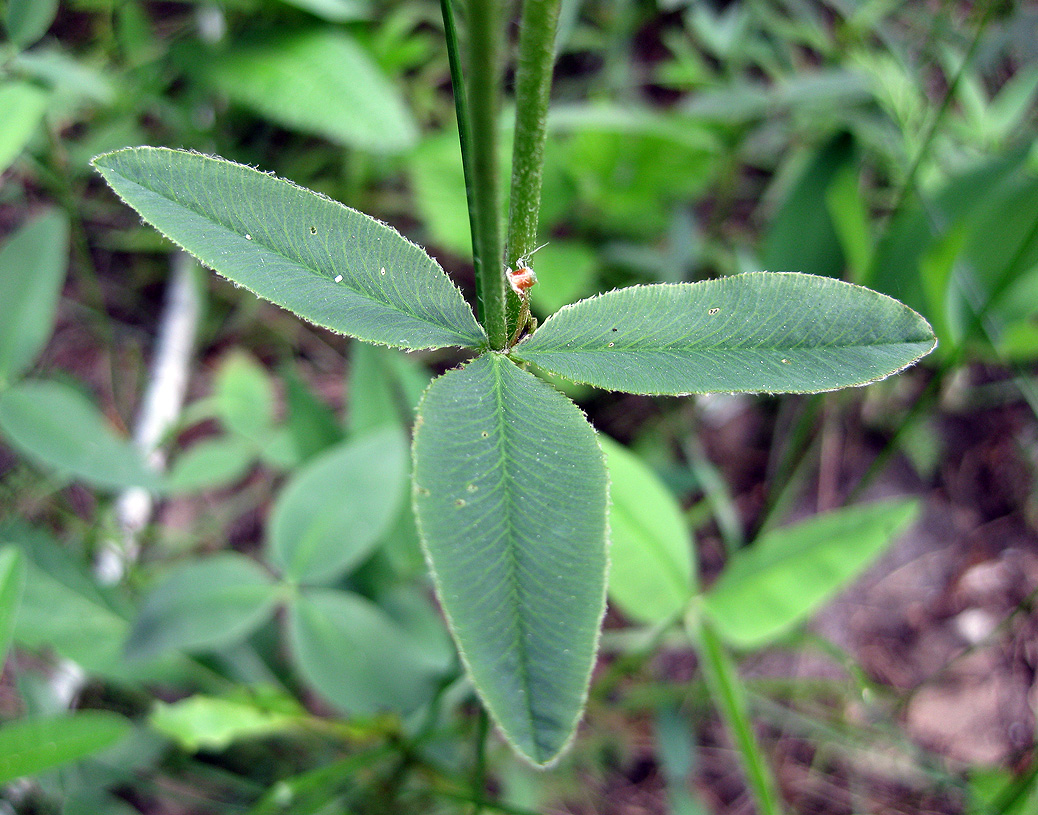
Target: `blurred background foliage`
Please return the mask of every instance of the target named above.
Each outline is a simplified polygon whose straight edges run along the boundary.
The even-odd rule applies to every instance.
[[[267,169],[386,221],[429,250],[471,296],[470,235],[440,10],[432,0],[225,0],[217,2],[5,0],[0,48],[0,576],[0,811],[42,813],[596,812],[1027,813],[1037,811],[1035,734],[1038,555],[1038,152],[1038,7],[1022,0],[893,2],[889,0],[564,0],[547,153],[534,311],[543,317],[576,298],[635,282],[692,280],[759,269],[795,270],[847,279],[895,296],[928,317],[941,341],[936,354],[903,376],[854,392],[810,397],[664,399],[588,393],[566,385],[604,435],[613,480],[611,605],[585,724],[570,755],[545,775],[521,766],[486,728],[431,597],[408,499],[406,440],[414,406],[432,376],[460,361],[446,352],[406,355],[333,337],[205,275],[111,196],[87,166],[96,153],[138,143],[190,148]],[[149,438],[146,392],[157,379],[155,336],[172,313],[188,320],[184,401]],[[726,650],[706,672],[672,624],[688,606],[714,624]],[[759,746],[724,729],[708,692],[750,710]],[[511,140],[509,115],[501,123],[502,156]],[[774,781],[753,785],[755,760]]]

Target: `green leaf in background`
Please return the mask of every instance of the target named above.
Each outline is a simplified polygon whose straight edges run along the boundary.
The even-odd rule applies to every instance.
[[[430,385],[419,407],[414,440],[414,496],[419,525],[441,603],[475,687],[506,738],[535,765],[553,762],[572,737],[583,707],[604,604],[606,559],[607,477],[600,447],[584,416],[569,400],[501,355],[492,352],[441,376]]]
[[[538,316],[550,314],[579,298],[595,291],[593,287],[596,264],[595,253],[585,244],[573,241],[553,241],[539,250],[536,256],[536,271],[538,282],[531,292],[531,307]]]
[[[843,170],[857,165],[852,136],[842,133],[828,142],[813,156],[787,193],[781,205],[770,220],[769,228],[763,238],[761,267],[774,271],[798,270],[808,273],[838,278],[843,276],[845,263],[842,246],[825,202],[830,188]]]
[[[0,672],[2,672],[7,652],[13,633],[25,578],[25,567],[22,553],[13,546],[5,546],[0,549]]]
[[[328,26],[296,32],[280,31],[268,38],[250,42],[240,42],[224,53],[207,60],[201,70],[213,86],[233,100],[289,128],[321,136],[341,145],[379,153],[397,153],[411,148],[417,141],[417,127],[398,88],[382,72],[366,51],[349,35]]]
[[[294,364],[284,364],[279,370],[284,387],[287,412],[286,425],[299,456],[304,461],[340,442],[343,437],[343,431],[334,412],[298,373]],[[355,343],[355,347],[375,347],[362,343]]]
[[[0,82],[0,109],[5,113],[0,120],[0,173],[5,172],[23,150],[35,132],[45,113],[49,96],[47,92],[37,86],[23,82]]]
[[[441,667],[428,658],[420,643],[377,606],[356,594],[326,589],[307,589],[295,598],[289,608],[289,636],[295,664],[306,679],[323,697],[348,714],[368,716],[387,710],[409,712],[429,700],[439,680]]]
[[[242,693],[239,698],[218,698],[200,694],[169,704],[157,700],[149,717],[151,727],[175,741],[186,750],[193,752],[200,750],[222,751],[236,741],[286,732],[299,725],[306,717],[305,711],[289,698],[284,698],[280,708],[290,705],[295,709],[272,709],[261,700]]]
[[[348,412],[346,417],[350,434],[360,434],[388,426],[403,427],[403,417],[396,396],[393,377],[388,365],[389,355],[399,352],[366,344],[355,343],[351,347],[347,391]],[[410,405],[408,413],[414,408]]]
[[[114,713],[90,710],[44,718],[24,719],[0,725],[0,783],[52,769],[91,755],[115,744],[129,734],[131,726],[129,721]]]
[[[133,148],[98,156],[93,163],[117,193],[155,227],[219,274],[313,323],[372,342],[413,349],[447,346],[482,346],[486,337],[461,293],[431,257],[387,225],[294,184],[226,160],[161,148]]]
[[[609,515],[610,545],[609,598],[630,620],[647,624],[658,624],[674,618],[686,607],[695,589],[696,581],[689,530],[677,502],[655,474],[637,456],[606,436],[600,436],[610,479],[610,508]]]
[[[21,647],[52,652],[74,661],[88,672],[108,675],[119,672],[122,644],[130,627],[128,622],[94,595],[78,591],[31,563],[27,568],[24,592],[16,624],[14,639]]]
[[[171,494],[181,494],[219,488],[230,485],[240,480],[248,472],[256,457],[256,448],[248,440],[238,437],[219,437],[200,441],[178,454],[169,470],[164,487]]]
[[[160,483],[157,475],[148,468],[140,451],[130,440],[116,435],[106,419],[89,400],[75,389],[57,382],[26,381],[17,384],[0,394],[0,431],[15,448],[36,462],[102,489],[120,489],[134,485],[156,490]]]
[[[271,513],[267,550],[269,560],[295,582],[320,583],[335,579],[365,558],[396,518],[404,496],[407,471],[406,443],[399,429],[389,428],[339,445],[323,453],[295,474],[280,494]]]
[[[56,654],[75,662],[87,672],[113,675],[121,664],[121,646],[130,625],[113,607],[108,595],[94,583],[68,551],[44,532],[16,522],[0,525],[0,540],[15,544],[25,555],[25,582],[14,632],[14,641],[22,648]]]
[[[216,374],[214,384],[214,408],[217,416],[228,430],[257,442],[265,442],[269,437],[274,421],[274,398],[273,387],[266,370],[251,356],[243,352],[234,351],[223,359]]]
[[[714,132],[689,117],[630,105],[577,105],[553,106],[548,122],[550,136],[546,149],[546,185],[553,184],[551,176],[558,172],[567,182],[561,190],[575,191],[576,199],[561,212],[552,212],[558,204],[550,198],[545,198],[542,220],[549,223],[556,218],[586,218],[597,228],[637,236],[655,236],[664,230],[675,203],[697,196],[711,183],[719,166],[720,143]]]
[[[60,211],[52,210],[21,227],[0,249],[0,303],[4,303],[5,317],[0,323],[0,387],[26,370],[33,362],[52,332],[55,314],[67,267],[69,247],[69,219]]]
[[[53,22],[58,8],[58,0],[8,0],[4,20],[4,24],[11,41],[21,48],[26,48],[42,38]]]
[[[302,9],[330,22],[343,22],[370,18],[371,13],[371,3],[367,0],[282,0],[287,4]]]
[[[921,316],[889,297],[834,279],[801,274],[760,272],[689,284],[662,284],[619,289],[569,305],[548,319],[535,333],[514,347],[514,356],[571,379],[604,388],[636,393],[677,395],[712,392],[817,392],[872,382],[902,370],[932,350],[937,341]]]
[[[126,642],[127,655],[134,659],[145,659],[171,649],[204,651],[241,641],[267,619],[279,597],[271,577],[256,563],[238,554],[228,552],[186,564],[170,572],[147,596]]]
[[[432,243],[446,248],[459,255],[472,256],[471,229],[468,216],[462,160],[457,130],[431,134],[424,138],[410,156],[408,167],[415,206]]]
[[[825,196],[826,208],[840,242],[840,247],[847,260],[848,276],[852,282],[861,282],[867,273],[874,246],[869,210],[862,191],[860,166],[854,164],[846,164],[836,172],[827,188]]]
[[[766,533],[751,546],[740,550],[731,560],[720,577],[704,595],[704,607],[719,635],[737,647],[754,648],[766,644],[804,620],[872,563],[916,516],[919,507],[914,500],[890,500],[852,507],[816,516],[797,524]]]

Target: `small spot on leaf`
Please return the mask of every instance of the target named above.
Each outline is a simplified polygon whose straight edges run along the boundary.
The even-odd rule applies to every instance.
[[[386,271],[385,267],[381,267],[380,270],[380,275],[384,276],[386,275]]]
[[[489,436],[489,433],[486,431],[482,431],[481,433],[481,437],[486,438],[490,437]]]
[[[720,312],[720,308],[716,307],[715,307],[708,310],[708,315],[712,316],[717,314]]]
[[[245,239],[250,241],[253,239],[252,238],[251,234],[247,233],[244,235]]]
[[[343,278],[344,277],[340,274],[334,278],[334,283],[338,283],[342,282]]]
[[[463,499],[460,498],[455,501],[455,506],[459,508],[461,508],[467,505],[467,502]]]
[[[780,361],[784,364],[791,364],[791,362],[789,359],[785,358],[784,358]]]
[[[610,342],[606,345],[609,347],[614,347],[615,343],[614,342]]]
[[[431,492],[427,488],[419,486],[417,489],[418,494],[424,496],[429,496]]]
[[[475,493],[479,489],[477,485],[473,483],[469,483],[467,486],[467,491],[471,493]]]
[[[317,230],[316,226],[311,226],[310,228],[310,232],[313,236],[317,234]]]

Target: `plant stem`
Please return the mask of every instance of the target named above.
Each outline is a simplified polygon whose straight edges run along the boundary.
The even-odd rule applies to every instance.
[[[711,694],[734,739],[743,762],[750,788],[762,815],[780,815],[782,810],[775,780],[756,740],[750,720],[746,695],[731,658],[707,621],[693,619],[695,615],[690,614],[686,621],[688,632],[695,645],[701,670]]]
[[[514,269],[520,257],[528,257],[536,246],[538,217],[540,208],[546,128],[554,61],[554,46],[561,0],[523,0],[522,6],[515,86],[516,106],[506,260]]]
[[[479,212],[474,201],[473,174],[469,108],[463,75],[457,29],[451,0],[440,0],[441,12],[443,18],[446,43],[458,126],[471,236],[479,233]]]
[[[500,95],[502,19],[500,0],[469,0],[467,7],[467,74],[465,82],[469,106],[468,115],[471,161],[471,186],[470,211],[475,210],[473,238],[474,262],[480,321],[486,330],[493,349],[502,350],[507,346],[508,338],[500,210],[500,197],[497,158],[497,130]]]

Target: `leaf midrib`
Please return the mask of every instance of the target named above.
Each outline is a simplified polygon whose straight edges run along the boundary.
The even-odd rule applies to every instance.
[[[157,190],[131,179],[109,166],[108,171],[131,185],[147,191],[189,212],[200,219],[216,226],[237,239],[239,233],[221,221],[216,220],[181,202]],[[458,338],[470,342],[469,338],[464,337],[456,328],[434,322],[416,313],[401,309],[395,305],[375,298],[366,292],[350,285],[344,285],[343,288],[372,303],[398,312],[420,323],[451,332]],[[253,246],[262,247],[274,255],[306,272],[325,278],[323,272],[285,254],[264,241],[254,238],[247,242]],[[213,271],[256,294],[253,290],[246,285],[227,277],[213,265]],[[346,209],[342,204],[328,197],[326,200],[339,207]],[[279,179],[274,179],[283,183],[292,183]],[[344,275],[343,284],[348,282]],[[440,269],[439,274],[447,275]],[[179,245],[179,241],[173,240]]]
[[[506,525],[512,545],[508,547],[509,575],[513,604],[516,610],[517,632],[517,649],[520,660],[520,671],[526,699],[525,708],[534,749],[540,751],[541,747],[538,739],[533,708],[528,654],[525,645],[526,627],[520,612],[523,604],[520,596],[516,552],[516,544],[517,536],[514,531],[514,504],[510,501],[506,501]],[[507,488],[506,495],[513,495],[513,488],[515,480],[505,463],[512,458],[509,456],[508,423],[504,421],[504,405],[502,395],[502,378],[498,364],[514,364],[506,360],[498,362],[491,358],[491,369],[494,381],[494,397],[496,405],[496,415],[500,420],[502,480]]]
[[[621,345],[613,341],[613,347],[604,343],[594,346],[568,347],[562,345],[553,347],[547,346],[539,348],[525,349],[520,345],[515,348],[514,354],[521,359],[524,351],[534,354],[561,353],[573,354],[584,353],[592,354],[611,353],[626,351],[686,353],[690,351],[701,352],[726,352],[743,351],[751,353],[765,351],[811,351],[835,349],[844,350],[862,348],[877,349],[889,347],[902,347],[906,345],[920,345],[933,342],[930,337],[917,340],[905,340],[892,342],[804,345],[763,345],[751,346],[670,344],[666,345]]]

